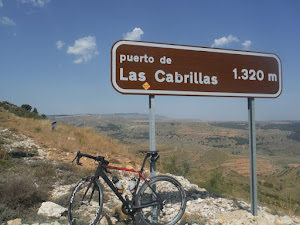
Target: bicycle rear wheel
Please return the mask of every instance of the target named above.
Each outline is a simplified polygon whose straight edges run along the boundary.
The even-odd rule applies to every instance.
[[[145,224],[150,225],[173,225],[177,223],[182,217],[185,211],[186,205],[186,194],[181,184],[175,179],[171,177],[167,176],[157,176],[152,178],[148,185],[146,182],[142,185],[136,197],[136,206],[141,208],[138,212],[138,219]]]
[[[92,177],[86,177],[79,181],[75,187],[71,195],[69,203],[68,212],[68,217],[70,225],[88,225],[86,224],[95,225],[98,221],[102,211],[103,201],[103,191],[100,182],[96,178],[92,183]]]

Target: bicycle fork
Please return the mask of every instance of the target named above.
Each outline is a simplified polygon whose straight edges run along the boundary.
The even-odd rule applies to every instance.
[[[96,188],[94,183],[94,179],[96,178],[91,178],[91,180],[82,198],[80,202],[80,205],[84,205],[89,206],[91,201],[93,197],[94,192]],[[93,182],[93,188],[92,192],[88,201],[86,203],[84,200],[92,184]]]

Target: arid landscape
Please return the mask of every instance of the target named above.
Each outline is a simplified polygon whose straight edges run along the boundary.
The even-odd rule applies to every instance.
[[[157,116],[156,127],[156,143],[162,157],[158,169],[187,177],[193,182],[217,194],[238,198],[249,199],[249,161],[248,138],[248,122],[213,122],[169,119],[161,116]],[[256,122],[257,146],[257,164],[259,200],[260,204],[271,206],[275,211],[287,210],[294,213],[299,213],[300,197],[300,122],[280,121],[269,122]],[[71,124],[78,127],[91,127],[97,132],[113,138],[126,145],[131,152],[149,149],[149,124],[147,115],[137,114],[117,114],[115,115],[84,115],[62,116],[50,116],[51,119],[61,123]]]
[[[216,122],[176,120],[158,116],[156,124],[157,149],[161,156],[157,164],[158,173],[170,173],[184,184],[188,195],[187,213],[179,225],[204,224],[210,222],[214,224],[236,224],[236,221],[257,221],[253,224],[286,224],[299,223],[299,189],[300,183],[299,150],[299,122],[257,122],[257,133],[258,200],[260,216],[255,218],[250,214],[248,133],[246,122]],[[71,190],[79,178],[92,173],[96,166],[91,160],[83,160],[83,168],[70,164],[77,151],[97,155],[104,155],[113,165],[139,169],[142,156],[137,150],[149,150],[149,126],[147,116],[138,114],[50,116],[46,118],[23,107],[19,107],[7,102],[0,102],[0,199],[0,223],[14,220],[29,224],[41,223],[54,224],[67,224],[66,214],[60,214],[56,217],[38,213],[45,202],[53,202],[66,210]],[[115,198],[107,191],[105,218],[100,224],[131,224],[130,220],[122,215]],[[57,121],[55,130],[51,125],[53,121]],[[18,188],[22,186],[22,193]],[[149,176],[148,170],[145,176]]]

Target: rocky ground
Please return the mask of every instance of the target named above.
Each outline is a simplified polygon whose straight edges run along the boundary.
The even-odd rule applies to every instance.
[[[180,223],[186,225],[209,224],[222,224],[226,225],[237,224],[282,225],[300,224],[300,218],[295,216],[279,215],[274,215],[267,207],[258,207],[258,216],[254,217],[250,212],[250,206],[247,202],[220,197],[208,192],[204,189],[199,187],[195,184],[191,184],[188,180],[181,176],[176,176],[169,174],[168,175],[175,177],[185,188],[187,195],[187,206],[184,218],[202,218],[191,222],[193,219],[186,219],[187,222]],[[8,151],[15,151],[16,147],[22,147],[25,160],[28,157],[35,157],[41,160],[47,159],[47,149],[42,148],[31,139],[23,135],[18,135],[7,129],[0,130],[0,137],[6,142],[1,146]],[[55,225],[66,224],[67,219],[66,214],[67,209],[50,201],[41,204],[37,210],[37,214],[47,218],[47,224],[43,221],[36,221],[33,225]],[[126,217],[116,216],[116,209],[118,208],[119,202],[112,192],[105,188],[104,195],[108,196],[108,200],[104,206],[104,215],[100,222],[101,225],[120,224],[130,224],[130,222],[126,222]],[[59,181],[53,188],[50,199],[54,201],[56,199],[67,194],[71,187],[75,185],[63,185]],[[8,221],[3,224],[14,225],[19,225],[24,224],[21,217]],[[26,149],[33,149],[34,146],[35,152],[29,151],[26,156]],[[13,154],[18,154],[18,152],[14,152]],[[123,223],[119,223],[122,219]]]

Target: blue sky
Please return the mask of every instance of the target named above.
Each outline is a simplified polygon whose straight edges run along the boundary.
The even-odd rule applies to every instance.
[[[300,78],[299,74],[300,62],[300,0],[280,1],[258,1],[254,0],[236,1],[180,1],[176,0],[156,1],[136,1],[64,0],[0,0],[0,101],[8,101],[18,105],[29,104],[38,109],[40,113],[49,114],[108,113],[148,113],[148,96],[123,95],[115,91],[110,82],[110,58],[112,45],[118,40],[127,39],[155,42],[264,52],[277,54],[282,61],[283,93],[276,99],[255,99],[256,120],[300,120]],[[247,98],[156,96],[156,113],[175,118],[191,118],[203,120],[248,120]]]

